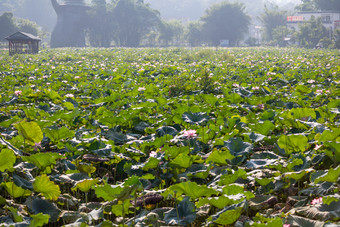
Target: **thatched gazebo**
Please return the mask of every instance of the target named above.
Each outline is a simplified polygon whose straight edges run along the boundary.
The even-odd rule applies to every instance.
[[[39,42],[42,40],[37,37],[31,34],[22,32],[17,32],[5,38],[5,39],[9,41],[9,55],[11,56],[15,54],[35,54],[39,52]]]

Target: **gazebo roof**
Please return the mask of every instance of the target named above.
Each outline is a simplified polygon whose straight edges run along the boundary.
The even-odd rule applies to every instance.
[[[29,33],[21,32],[17,32],[5,38],[6,40],[11,41],[22,41],[20,40],[24,41],[31,40],[40,41],[42,40],[37,37]]]

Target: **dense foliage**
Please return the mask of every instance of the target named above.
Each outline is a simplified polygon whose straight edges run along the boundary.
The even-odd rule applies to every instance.
[[[201,19],[203,22],[203,27],[202,31],[204,36],[210,44],[217,46],[220,45],[221,40],[229,40],[231,46],[236,46],[238,43],[248,31],[248,27],[250,23],[250,18],[245,12],[244,4],[236,3],[232,4],[228,2],[222,2],[222,3],[214,5],[207,10],[205,14]]]
[[[39,30],[37,24],[34,23],[28,20],[23,19],[19,18],[14,18],[12,13],[6,12],[4,12],[0,17],[0,42],[6,41],[5,38],[15,32],[19,31],[26,32],[30,33],[34,35],[38,35]]]
[[[340,174],[339,83],[340,60],[338,51],[254,48],[250,49],[221,49],[217,51],[209,49],[71,49],[45,50],[42,54],[31,56],[20,55],[9,57],[3,52],[0,56],[0,226],[42,226],[47,223],[56,226],[115,226],[124,224],[133,226],[192,225],[282,226],[287,223],[296,226],[325,226],[330,223],[340,224],[339,178]]]

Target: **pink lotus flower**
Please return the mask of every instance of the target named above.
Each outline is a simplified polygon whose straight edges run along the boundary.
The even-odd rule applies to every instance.
[[[323,204],[321,203],[323,203],[322,198],[321,196],[320,198],[316,198],[311,201],[311,205]]]
[[[258,86],[254,86],[256,87],[252,87],[252,90],[257,91],[260,89]]]
[[[292,225],[288,224],[283,224],[283,227],[290,227]]]
[[[156,158],[157,156],[157,152],[155,151],[151,151],[149,155],[149,157],[153,157]]]
[[[22,91],[18,90],[13,93],[17,96],[20,96],[22,93]]]
[[[39,149],[37,148],[42,149],[41,144],[41,142],[37,143],[35,143],[34,147],[34,151],[37,151]]]
[[[235,83],[234,82],[233,87],[239,88],[240,87],[239,84]]]
[[[65,96],[68,98],[74,98],[74,95],[72,94],[66,94]]]
[[[139,87],[138,90],[140,92],[146,90],[146,88],[144,87]]]
[[[265,106],[264,104],[260,104],[256,107],[259,109],[263,110]]]
[[[184,130],[183,133],[184,136],[188,139],[192,138],[197,137],[196,130]]]

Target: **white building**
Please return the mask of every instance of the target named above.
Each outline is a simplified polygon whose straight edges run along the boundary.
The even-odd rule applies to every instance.
[[[332,31],[333,31],[337,28],[340,28],[340,12],[334,11],[317,11],[311,12],[305,11],[307,12],[298,12],[297,15],[293,16],[288,16],[287,19],[287,26],[296,30],[297,32],[299,24],[304,22],[310,20],[313,15],[316,19],[317,18],[321,17],[324,26]]]

